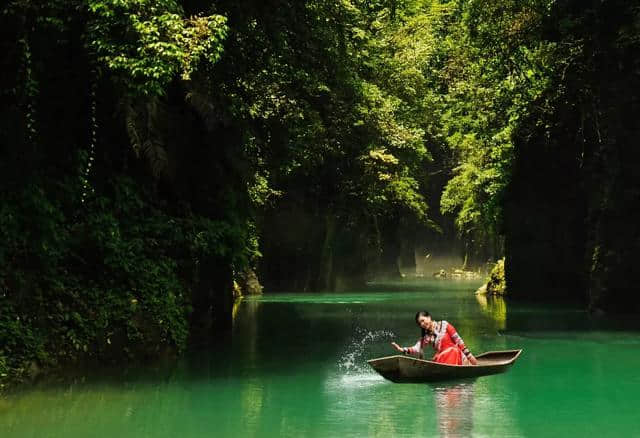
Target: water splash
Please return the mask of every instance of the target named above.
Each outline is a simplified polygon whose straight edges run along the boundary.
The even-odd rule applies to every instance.
[[[357,326],[353,328],[354,334],[351,340],[345,347],[345,352],[339,357],[335,371],[331,373],[326,383],[327,389],[330,393],[349,394],[351,390],[358,390],[378,385],[386,381],[369,366],[366,361],[372,357],[379,355],[381,341],[391,340],[395,338],[395,334],[387,330],[380,330],[372,331]]]
[[[375,374],[371,368],[367,365],[366,360],[370,357],[371,346],[376,344],[380,341],[386,339],[391,340],[395,338],[395,334],[391,331],[387,330],[379,330],[373,331],[356,327],[354,337],[348,345],[347,350],[340,358],[338,362],[338,367],[340,371],[347,375],[356,374]]]

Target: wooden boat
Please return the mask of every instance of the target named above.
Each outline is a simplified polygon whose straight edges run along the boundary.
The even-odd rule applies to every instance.
[[[505,372],[509,369],[523,351],[519,350],[493,351],[484,353],[476,356],[478,365],[455,365],[445,364],[404,355],[396,355],[369,360],[368,363],[381,375],[388,380],[398,383],[418,383],[477,377]]]

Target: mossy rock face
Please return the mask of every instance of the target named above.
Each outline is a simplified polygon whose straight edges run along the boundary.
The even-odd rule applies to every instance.
[[[505,259],[503,258],[498,261],[492,270],[490,274],[489,279],[486,285],[486,293],[490,295],[506,295],[505,271],[504,267]]]
[[[247,269],[239,275],[237,280],[240,289],[243,295],[257,295],[262,294],[263,287],[260,283],[258,278],[255,272],[251,269]]]

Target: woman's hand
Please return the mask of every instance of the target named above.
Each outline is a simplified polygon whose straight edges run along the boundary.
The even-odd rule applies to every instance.
[[[467,358],[472,365],[476,365],[478,364],[477,359],[472,355],[474,354],[469,354],[467,357]]]
[[[404,352],[403,348],[398,345],[397,343],[393,342],[390,344],[398,351],[403,353]]]

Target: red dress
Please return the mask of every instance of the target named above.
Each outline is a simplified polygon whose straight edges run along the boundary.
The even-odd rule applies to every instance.
[[[441,363],[456,365],[464,365],[468,364],[467,356],[471,354],[459,335],[453,325],[444,320],[436,323],[433,333],[428,333],[423,337],[413,346],[404,350],[409,354],[422,356],[423,351],[425,346],[430,345],[437,351],[432,360]]]

